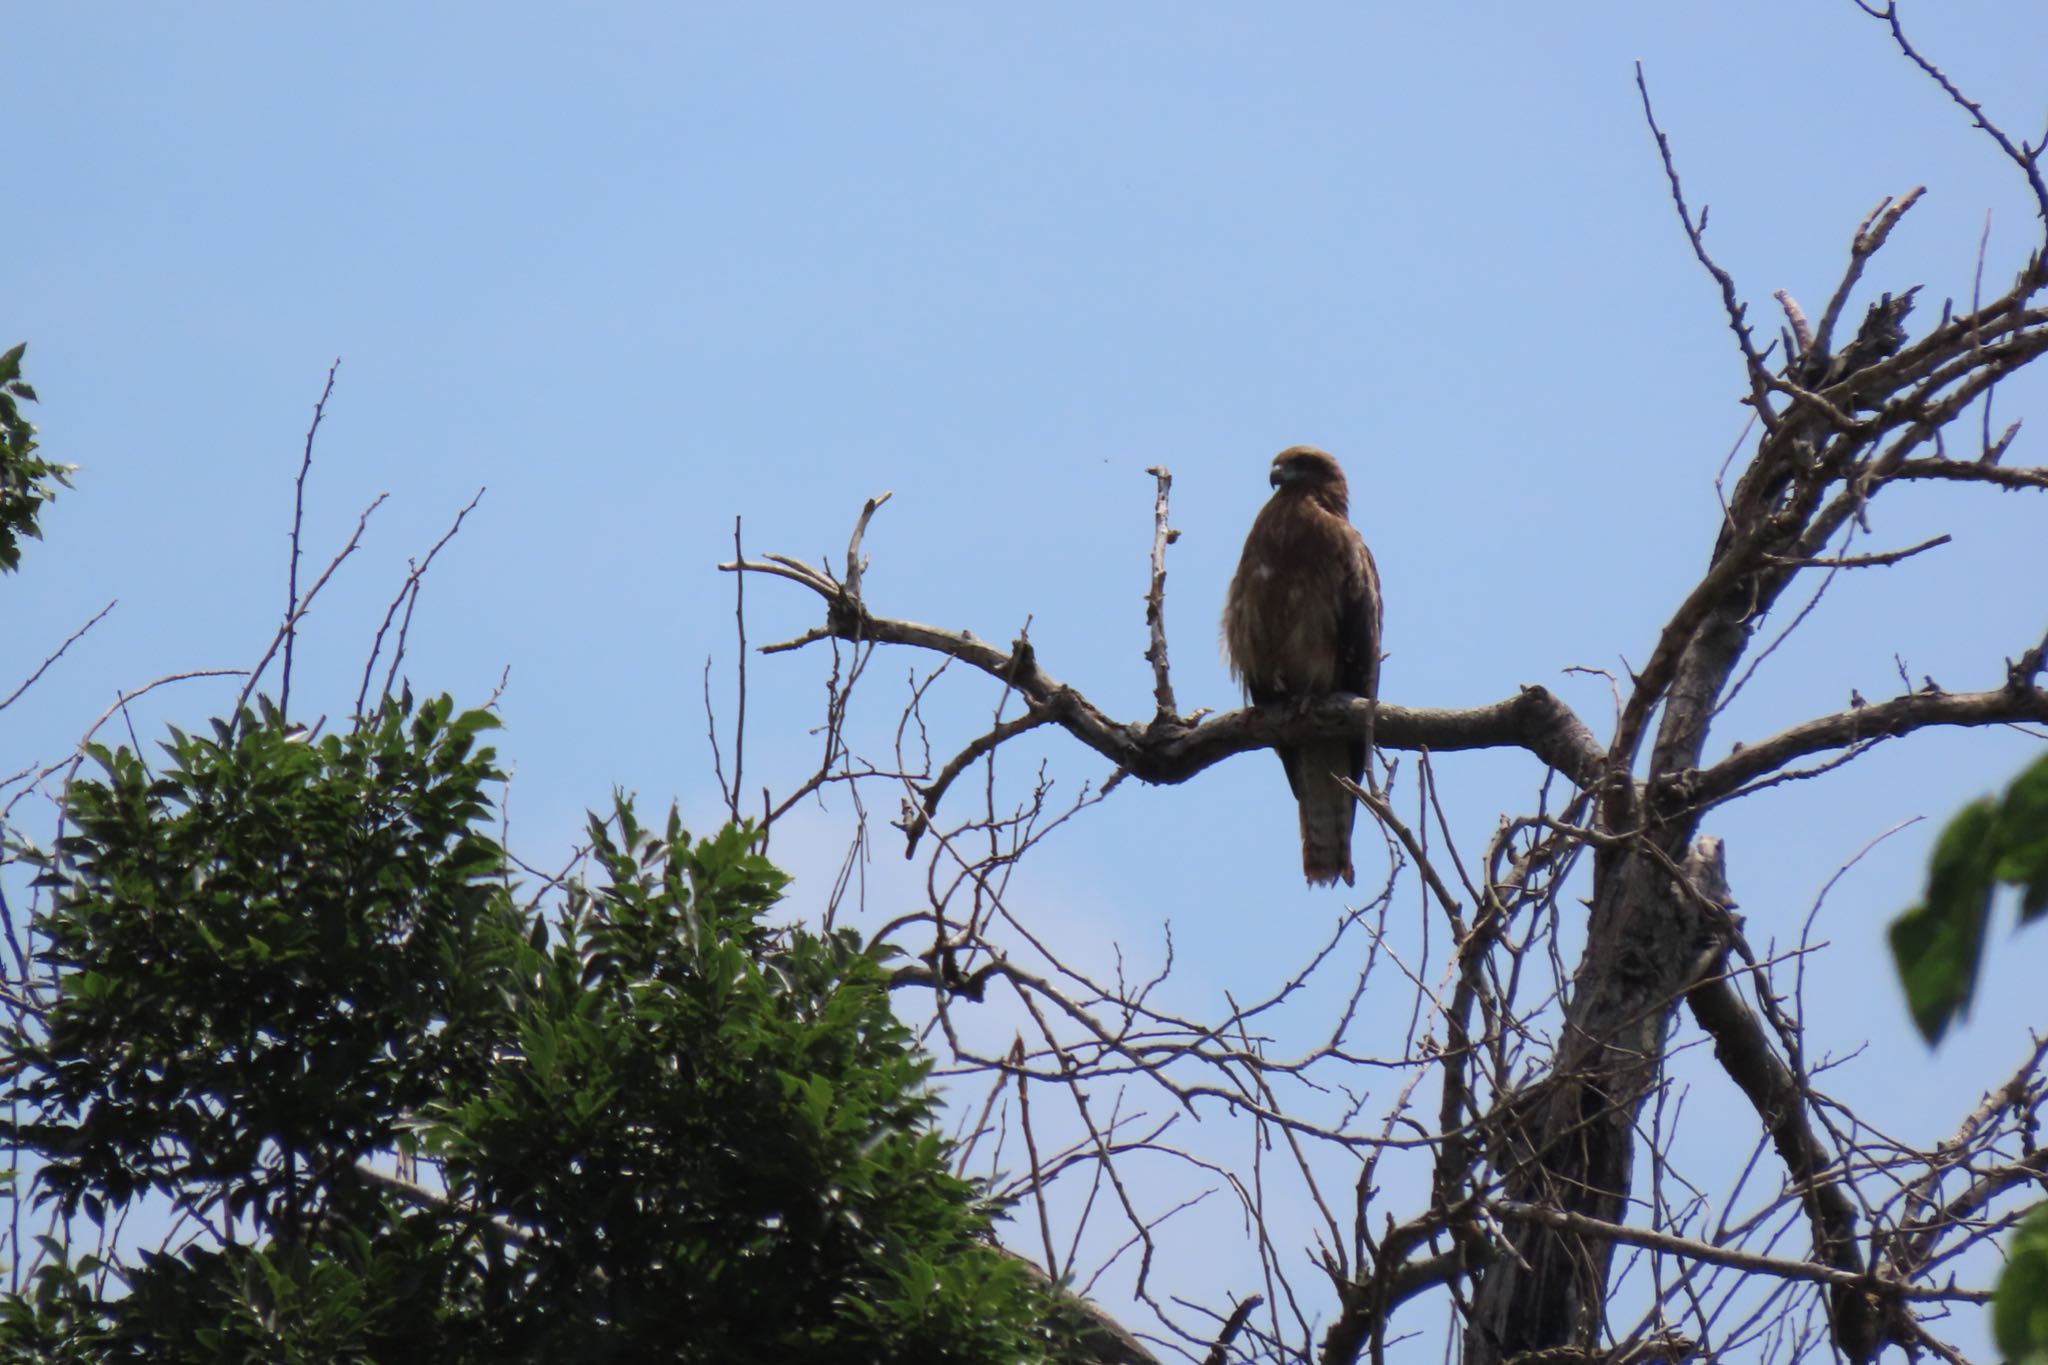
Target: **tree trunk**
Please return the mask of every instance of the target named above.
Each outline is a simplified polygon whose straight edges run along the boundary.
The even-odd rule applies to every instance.
[[[1704,621],[1674,669],[1645,782],[1618,781],[1602,815],[1610,832],[1641,826],[1642,837],[1607,846],[1596,856],[1587,945],[1574,975],[1555,1069],[1528,1093],[1504,1104],[1495,1163],[1508,1196],[1613,1223],[1627,1223],[1637,1119],[1661,1075],[1664,1046],[1686,992],[1726,948],[1726,881],[1720,841],[1706,838],[1688,847],[1700,816],[1678,796],[1703,751],[1715,704],[1747,642],[1754,603],[1767,602],[1778,584],[1756,576]],[[1566,1347],[1597,1351],[1603,1332],[1612,1244],[1604,1239],[1534,1224],[1504,1228],[1507,1245],[1479,1278],[1466,1345],[1466,1365],[1494,1365],[1522,1351]]]
[[[1616,1223],[1626,1221],[1637,1114],[1657,1082],[1673,1013],[1702,961],[1716,951],[1710,926],[1694,899],[1647,852],[1631,851],[1605,854],[1597,869],[1588,945],[1574,979],[1556,1071],[1529,1094],[1509,1103],[1501,1130],[1492,1135],[1507,1196]],[[1566,1346],[1596,1349],[1602,1329],[1612,1243],[1532,1223],[1504,1228],[1508,1245],[1483,1274],[1476,1292],[1466,1351],[1467,1365],[1494,1365],[1523,1351]]]

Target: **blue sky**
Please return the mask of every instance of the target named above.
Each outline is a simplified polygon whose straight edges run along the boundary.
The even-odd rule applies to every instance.
[[[1715,294],[1679,234],[1632,79],[1639,58],[1713,247],[1763,319],[1778,287],[1819,309],[1857,223],[1883,195],[1929,186],[1867,283],[1965,299],[1989,211],[1988,288],[2007,280],[2035,229],[2020,179],[1847,0],[1705,6],[1071,5],[35,8],[9,14],[10,218],[0,256],[8,344],[27,339],[45,452],[82,468],[4,596],[0,675],[21,675],[109,599],[121,605],[0,722],[0,773],[59,757],[117,692],[171,671],[248,664],[277,624],[298,447],[330,360],[343,360],[309,484],[307,555],[322,564],[376,493],[392,496],[307,625],[294,689],[307,716],[346,714],[371,634],[404,573],[480,486],[490,491],[429,578],[405,667],[415,686],[482,701],[503,673],[514,843],[550,861],[615,784],[716,819],[700,689],[706,655],[731,713],[731,521],[743,515],[748,549],[836,555],[864,497],[894,490],[869,537],[874,609],[1007,640],[1027,617],[1046,666],[1122,717],[1150,714],[1142,616],[1153,463],[1176,473],[1168,619],[1183,707],[1235,703],[1214,645],[1217,608],[1274,450],[1306,440],[1340,456],[1387,587],[1385,695],[1401,704],[1476,705],[1541,682],[1606,728],[1606,684],[1562,670],[1640,661],[1712,546],[1715,472],[1742,429],[1741,376]],[[1882,924],[1912,898],[1937,817],[2017,770],[2040,741],[2001,731],[1920,737],[1716,817],[1754,940],[1791,939],[1828,876],[1884,829],[1921,815],[1834,887],[1806,986],[1817,1050],[1871,1049],[1837,1084],[1907,1136],[1942,1131],[2017,1059],[2048,937],[2023,934],[1993,961],[1977,1023],[1932,1060],[1907,1031],[1882,957]],[[1189,1007],[1270,980],[1325,933],[1340,901],[1299,886],[1293,816],[1277,764],[1252,754],[1166,791],[1128,786],[1044,847],[1011,892],[1037,923],[1146,959],[1170,919]],[[2046,624],[2041,500],[1908,487],[1877,506],[1871,549],[1953,533],[1942,552],[1844,581],[1727,713],[1715,749],[1898,687],[1893,656],[1959,690],[1989,686]],[[1921,45],[2018,134],[2039,133],[2048,10],[1922,3],[1907,12]],[[751,663],[749,774],[785,787],[812,761],[821,661],[799,653]],[[1474,848],[1541,777],[1519,754],[1447,758],[1439,777]],[[851,812],[838,798],[777,837],[804,904],[836,866]],[[795,635],[815,617],[804,593],[760,579],[748,588],[753,639]],[[154,694],[137,730],[217,713],[234,689],[196,682]],[[994,698],[965,679],[933,711],[941,751],[969,737]],[[912,658],[881,656],[861,724],[886,735]],[[877,902],[915,894],[889,835],[871,868]],[[1097,760],[1045,744],[1064,790],[1104,776]],[[2002,417],[2041,412],[2040,376],[1998,393]],[[1701,1070],[1698,1105],[1734,1104]],[[2029,431],[2011,460],[2048,461]]]

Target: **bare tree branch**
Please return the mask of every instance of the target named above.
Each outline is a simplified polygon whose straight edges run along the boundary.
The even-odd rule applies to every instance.
[[[293,517],[291,522],[287,610],[283,627],[284,651],[279,707],[281,711],[288,711],[296,623],[301,613],[298,592],[298,574],[300,559],[300,539],[303,522],[303,497],[305,484],[310,468],[316,436],[324,416],[325,405],[332,393],[340,361],[338,357],[331,365],[305,437],[302,462],[295,480]]]

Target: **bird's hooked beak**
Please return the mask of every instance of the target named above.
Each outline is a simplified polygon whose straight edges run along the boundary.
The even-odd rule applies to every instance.
[[[1271,465],[1269,480],[1270,486],[1277,490],[1290,479],[1291,472],[1284,462],[1277,460]]]

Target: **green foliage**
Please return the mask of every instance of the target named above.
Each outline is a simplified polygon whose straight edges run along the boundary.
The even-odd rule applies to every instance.
[[[693,845],[671,812],[665,834],[650,835],[623,800],[612,823],[591,821],[592,856],[606,883],[575,891],[553,941],[525,944],[519,967],[516,1047],[502,1054],[482,1084],[439,1107],[423,1134],[458,1192],[536,1235],[500,1292],[515,1303],[505,1339],[548,1358],[581,1358],[593,1323],[606,1323],[670,1361],[965,1361],[1030,1359],[1042,1306],[1019,1266],[984,1243],[991,1209],[947,1167],[945,1145],[932,1130],[926,1063],[889,1009],[884,971],[853,935],[772,934],[760,921],[786,883],[739,826]]]
[[[488,919],[501,900],[502,854],[474,827],[490,808],[482,786],[499,776],[475,736],[497,722],[485,712],[456,716],[445,697],[408,714],[395,704],[351,734],[306,743],[273,712],[215,724],[210,739],[173,732],[168,771],[154,775],[132,751],[89,750],[104,777],[72,784],[68,833],[42,863],[55,905],[39,922],[45,964],[65,973],[63,995],[46,1014],[42,1035],[8,1039],[25,1075],[15,1092],[41,1115],[21,1133],[43,1147],[42,1194],[95,1219],[147,1189],[169,1194],[200,1210],[287,1227],[329,1202],[356,1196],[355,1161],[394,1144],[400,1116],[429,1101],[489,1040],[481,1024],[498,1009],[491,959],[506,954]]]
[[[64,1245],[51,1235],[37,1236],[41,1261],[27,1277],[27,1292],[0,1298],[0,1345],[9,1349],[7,1359],[40,1362],[44,1365],[83,1365],[105,1359],[90,1343],[98,1333],[101,1306],[91,1283],[103,1266],[97,1257],[87,1256],[73,1264]]]
[[[1993,1307],[1993,1327],[1996,1344],[2006,1360],[2016,1365],[2040,1365],[2048,1360],[2048,1206],[2035,1209],[2018,1227],[2007,1250],[2007,1265],[2000,1278]]]
[[[38,519],[42,505],[55,499],[57,485],[67,486],[75,467],[51,462],[36,456],[35,428],[20,416],[19,402],[36,400],[34,389],[20,378],[25,342],[0,355],[0,572],[16,570],[20,562],[20,537],[41,537]]]
[[[51,1240],[22,1293],[0,1301],[0,1356],[55,1361],[677,1360],[1018,1362],[1046,1358],[1046,1295],[987,1240],[994,1211],[974,1184],[953,1175],[932,1118],[926,1063],[889,1008],[884,968],[854,935],[771,930],[762,920],[786,885],[742,826],[693,842],[672,816],[659,836],[640,827],[629,801],[591,827],[596,883],[572,886],[552,923],[519,905],[487,821],[495,761],[477,737],[496,722],[442,700],[392,703],[352,733],[309,742],[269,708],[199,737],[173,732],[161,773],[127,750],[91,750],[101,774],[72,784],[67,833],[39,863],[52,899],[35,926],[60,988],[38,1024],[9,1024],[0,1042],[0,1139],[35,1154],[36,1199],[108,1223],[151,1196],[207,1221],[214,1234],[159,1253],[73,1261]],[[448,1192],[376,1178],[365,1163],[400,1151],[433,1159]]]
[[[101,1352],[90,1360],[302,1362],[473,1361],[489,1358],[476,1317],[475,1278],[460,1236],[425,1216],[388,1220],[375,1233],[331,1221],[307,1238],[254,1245],[191,1246],[177,1256],[146,1253],[140,1266],[127,1269],[128,1295],[104,1307],[113,1325],[94,1339]]]
[[[1895,920],[1890,929],[1891,947],[1914,1021],[1929,1043],[1937,1042],[1952,1022],[1965,1015],[1973,994],[1993,892],[2001,883],[2020,887],[2022,923],[2032,921],[2048,910],[2048,758],[2022,773],[2001,800],[1985,797],[1958,812],[1935,845],[1924,900]]]

